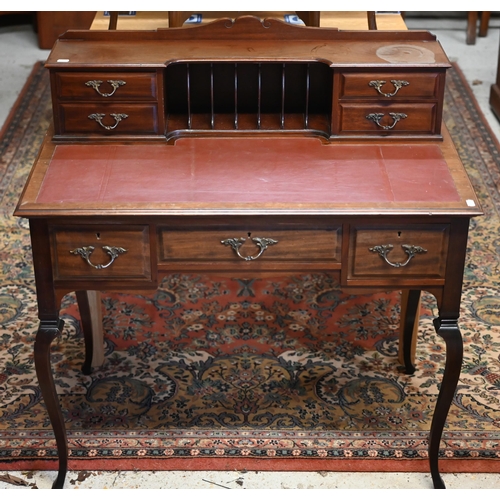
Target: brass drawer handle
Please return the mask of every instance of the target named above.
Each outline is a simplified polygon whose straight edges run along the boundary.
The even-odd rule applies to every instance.
[[[76,248],[75,250],[71,250],[70,253],[75,255],[79,255],[92,267],[99,270],[108,268],[115,260],[120,254],[127,252],[127,250],[121,247],[117,247],[103,246],[102,249],[111,257],[110,261],[106,264],[102,264],[94,265],[90,260],[91,255],[95,249],[93,246],[86,246],[84,247]]]
[[[126,83],[125,81],[119,80],[107,80],[107,83],[109,83],[113,89],[111,93],[105,93],[101,92],[99,88],[100,86],[103,82],[99,80],[93,80],[85,83],[85,85],[94,88],[94,89],[97,93],[103,97],[109,97],[113,95],[119,87],[125,85]]]
[[[240,248],[245,242],[247,238],[232,238],[221,240],[221,244],[223,244],[226,246],[230,246],[240,258],[246,261],[252,261],[258,259],[264,252],[268,247],[274,245],[278,243],[278,241],[270,238],[260,237],[252,237],[251,239],[256,245],[259,249],[258,254],[251,256],[243,256],[240,252]]]
[[[392,112],[388,114],[393,118],[393,123],[390,125],[383,125],[380,123],[382,119],[385,115],[384,113],[371,113],[366,116],[367,119],[373,122],[384,130],[388,130],[393,129],[396,124],[402,119],[408,118],[405,113],[394,113]]]
[[[95,113],[88,116],[89,119],[94,120],[105,129],[108,130],[112,130],[116,128],[119,122],[123,119],[128,118],[128,115],[124,114],[120,114],[112,113],[109,115],[115,119],[115,124],[111,126],[103,125],[102,120],[106,115],[102,113]]]
[[[386,245],[378,245],[368,249],[371,251],[378,253],[385,261],[389,265],[396,268],[405,267],[412,259],[415,255],[419,253],[423,253],[427,252],[427,250],[419,246],[403,244],[401,245],[405,252],[407,253],[408,257],[406,261],[402,263],[394,263],[388,260],[387,256],[389,252],[393,249],[393,245],[388,244]]]
[[[375,88],[378,92],[380,94],[385,97],[391,97],[395,96],[402,87],[409,85],[409,82],[404,80],[389,80],[394,86],[394,91],[391,93],[386,93],[382,92],[381,87],[387,82],[382,80],[369,81],[368,85]]]

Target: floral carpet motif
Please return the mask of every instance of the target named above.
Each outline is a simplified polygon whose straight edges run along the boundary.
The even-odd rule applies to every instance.
[[[74,294],[64,297],[62,315],[66,324],[62,335],[53,344],[52,364],[70,441],[71,468],[140,469],[265,467],[319,470],[427,470],[427,438],[445,362],[444,342],[434,333],[435,298],[424,292],[414,375],[405,375],[398,362],[399,292],[355,296],[342,293],[333,277],[327,274],[297,274],[260,279],[186,274],[167,275],[158,290],[147,295],[103,294],[106,362],[89,376],[81,374],[84,346]],[[456,65],[447,74],[445,120],[486,214],[472,221],[463,292],[461,326],[465,350],[462,373],[444,432],[441,453],[446,470],[496,471],[500,457],[500,290],[499,264],[500,150]],[[21,463],[30,468],[54,468],[57,453],[34,370],[32,350],[38,324],[28,222],[11,216],[51,117],[48,74],[37,64],[0,138],[1,160],[0,319],[0,470]]]

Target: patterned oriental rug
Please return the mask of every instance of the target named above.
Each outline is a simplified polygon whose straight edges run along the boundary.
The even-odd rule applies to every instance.
[[[428,471],[427,437],[444,365],[444,344],[431,325],[437,310],[433,296],[424,293],[414,376],[402,374],[397,360],[400,292],[360,296],[344,295],[329,274],[300,274],[258,279],[176,274],[167,276],[156,294],[134,296],[104,294],[106,361],[88,377],[80,372],[85,350],[74,295],[68,295],[63,302],[64,334],[53,343],[53,367],[70,440],[70,469],[113,470],[207,470]],[[500,472],[500,191],[500,151],[458,67],[454,65],[447,77],[445,119],[487,215],[472,221],[460,323],[465,343],[463,371],[444,433],[441,450],[442,471]],[[37,328],[35,290],[27,222],[11,216],[51,117],[49,80],[45,69],[37,64],[1,133],[0,340],[0,469],[53,469],[57,467],[55,444],[34,371],[32,351]]]

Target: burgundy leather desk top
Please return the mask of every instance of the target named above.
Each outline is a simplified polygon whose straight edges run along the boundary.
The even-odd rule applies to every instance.
[[[270,139],[266,138],[182,138],[174,146],[150,144],[118,145],[103,144],[81,145],[57,145],[55,149],[36,200],[36,204],[139,203],[181,203],[185,202],[246,204],[272,202],[292,204],[311,203],[315,204],[417,202],[454,202],[460,199],[447,165],[438,146],[432,145],[400,145],[360,144],[325,145],[315,138]]]

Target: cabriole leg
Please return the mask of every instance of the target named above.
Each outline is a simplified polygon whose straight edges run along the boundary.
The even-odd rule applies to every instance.
[[[433,323],[437,333],[445,340],[446,346],[446,361],[444,374],[435,409],[431,425],[429,445],[429,455],[430,467],[434,488],[439,489],[445,489],[445,485],[440,475],[438,465],[438,460],[440,443],[444,426],[457,386],[460,374],[463,356],[463,343],[457,320],[436,318]]]
[[[39,327],[36,338],[34,348],[34,354],[35,368],[42,394],[54,433],[58,452],[59,464],[58,475],[52,486],[53,489],[59,489],[63,488],[68,465],[68,445],[64,421],[55,386],[52,372],[50,358],[51,344],[54,338],[61,333],[63,326],[63,321],[58,318],[53,320],[42,320]]]
[[[101,295],[99,291],[84,291],[76,291],[76,296],[80,314],[82,327],[85,341],[85,360],[82,367],[82,372],[88,376],[91,372],[93,367],[101,367],[104,361],[103,333],[102,322],[102,314]]]
[[[414,360],[415,362],[415,348],[418,332],[418,328],[420,305],[420,300],[421,294],[420,290],[403,290],[401,301],[401,318],[400,333],[399,360],[404,366],[406,374],[413,374],[415,371]]]

